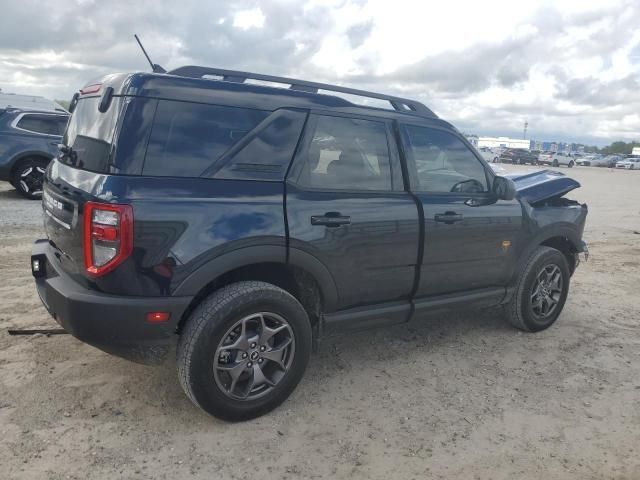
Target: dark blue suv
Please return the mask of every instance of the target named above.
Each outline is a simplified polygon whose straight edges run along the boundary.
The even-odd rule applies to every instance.
[[[31,199],[39,199],[42,194],[42,180],[45,169],[49,162],[58,152],[57,146],[60,142],[70,115],[62,112],[28,110],[15,108],[0,109],[0,180],[10,182],[22,196]]]
[[[567,297],[570,279],[586,246],[581,239],[588,208],[563,196],[580,184],[560,173],[543,171],[511,178],[498,177],[455,128],[417,101],[312,82],[203,67],[183,67],[165,74],[114,74],[85,86],[72,100],[72,116],[62,142],[60,156],[49,165],[44,182],[43,205],[47,238],[34,243],[31,266],[41,300],[59,324],[79,339],[104,350],[140,362],[160,362],[176,344],[179,380],[190,399],[209,413],[230,421],[259,416],[283,402],[302,378],[313,344],[330,333],[409,321],[435,311],[503,306],[512,325],[529,332],[547,328],[558,318]],[[353,103],[345,97],[365,99],[367,107]]]

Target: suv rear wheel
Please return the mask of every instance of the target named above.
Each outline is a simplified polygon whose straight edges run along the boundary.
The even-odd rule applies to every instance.
[[[531,254],[525,267],[518,278],[515,291],[511,300],[506,306],[506,313],[508,321],[517,328],[531,332],[539,331],[547,328],[555,322],[563,309],[569,289],[570,273],[567,260],[561,252],[550,247],[540,246]]]
[[[309,359],[311,348],[311,329],[309,319],[302,305],[289,293],[269,283],[247,281],[228,285],[210,295],[191,314],[179,340],[177,358],[179,379],[185,392],[193,402],[207,412],[223,420],[236,421],[251,419],[270,411],[282,403],[292,392],[302,377]]]
[[[29,158],[21,161],[15,168],[13,175],[12,184],[21,196],[30,199],[39,199],[42,195],[43,181],[44,175],[48,162],[42,159]]]

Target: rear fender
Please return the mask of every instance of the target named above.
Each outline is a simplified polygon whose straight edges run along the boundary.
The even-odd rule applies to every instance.
[[[252,246],[235,250],[215,258],[200,267],[179,284],[173,292],[173,296],[194,296],[214,280],[231,271],[239,268],[261,263],[277,263],[286,264],[298,267],[310,274],[317,281],[323,301],[323,310],[328,313],[335,310],[337,302],[337,289],[333,278],[328,270],[318,259],[307,253],[294,248],[290,249],[288,262],[286,256],[286,246]]]

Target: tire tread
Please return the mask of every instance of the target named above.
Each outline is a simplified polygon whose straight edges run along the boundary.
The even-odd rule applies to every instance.
[[[267,291],[275,297],[281,297],[282,300],[299,302],[290,293],[270,283],[259,281],[241,281],[223,287],[204,298],[191,314],[182,331],[178,342],[177,355],[177,370],[180,383],[185,393],[194,404],[202,409],[206,410],[198,401],[193,390],[192,366],[191,362],[197,341],[203,331],[211,321],[222,321],[230,309],[234,307],[240,297],[246,299],[258,294],[263,295]]]
[[[507,319],[511,325],[523,331],[531,332],[534,330],[526,325],[524,317],[522,313],[522,297],[521,293],[522,283],[526,280],[540,258],[549,253],[558,252],[556,249],[545,246],[538,246],[529,257],[525,266],[517,279],[514,292],[512,298],[506,307]]]

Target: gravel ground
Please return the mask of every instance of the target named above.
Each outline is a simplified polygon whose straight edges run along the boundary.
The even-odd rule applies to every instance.
[[[55,327],[37,298],[28,267],[31,242],[42,235],[40,204],[20,199],[7,184],[0,184],[0,462],[4,478],[100,479],[127,478],[402,478],[584,479],[597,478],[640,478],[640,295],[640,172],[575,167],[569,173],[584,184],[568,196],[590,204],[585,237],[590,244],[592,259],[578,268],[563,315],[552,328],[537,334],[523,334],[506,325],[499,311],[444,315],[407,325],[370,331],[323,341],[298,389],[284,405],[267,416],[241,424],[227,424],[207,416],[187,401],[179,386],[174,366],[145,367],[112,357],[67,336],[9,337],[7,328]]]

